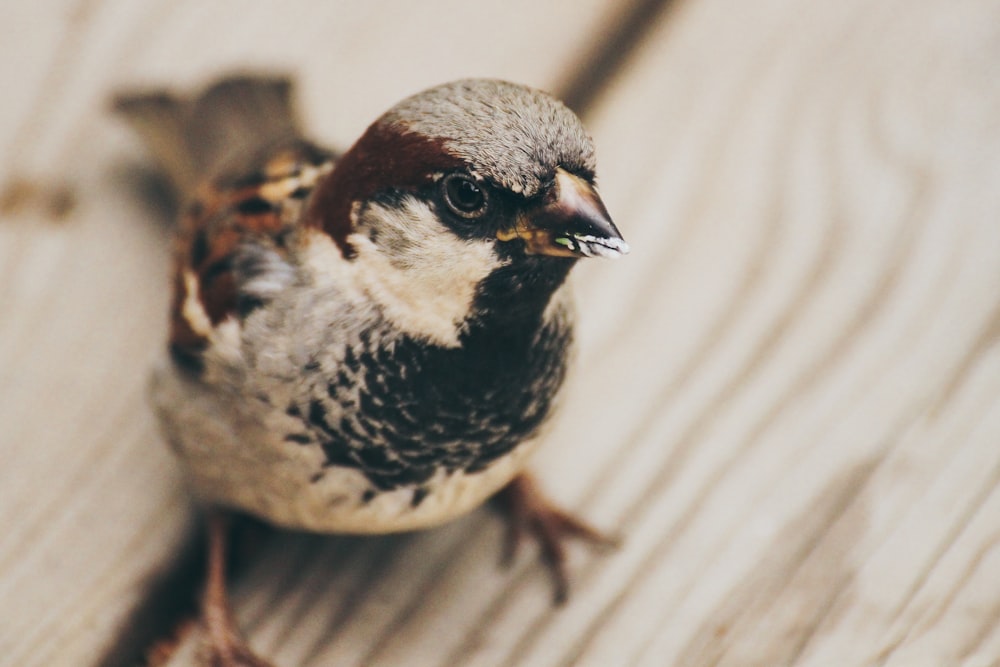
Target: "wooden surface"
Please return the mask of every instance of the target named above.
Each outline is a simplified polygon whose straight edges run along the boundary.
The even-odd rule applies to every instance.
[[[596,2],[420,3],[266,3],[93,0],[76,3],[21,1],[0,6],[0,80],[8,94],[0,112],[0,176],[7,207],[0,224],[0,662],[10,666],[119,664],[148,637],[168,631],[152,591],[158,581],[184,583],[192,513],[143,398],[146,371],[163,339],[167,230],[125,175],[142,157],[135,140],[104,111],[109,91],[133,83],[197,85],[227,67],[293,69],[299,73],[304,113],[320,139],[343,146],[392,101],[432,83],[464,75],[500,76],[569,92],[577,80],[599,85],[577,99],[597,142],[602,193],[634,252],[621,262],[588,262],[577,271],[583,351],[561,418],[533,466],[554,497],[627,539],[611,556],[572,550],[573,599],[565,609],[551,609],[546,574],[527,553],[509,571],[497,567],[503,525],[487,509],[427,533],[368,539],[280,535],[253,558],[234,585],[239,617],[253,644],[284,667],[338,665],[988,666],[1000,664],[1000,63],[1000,4],[986,0],[757,0],[681,0],[646,13],[620,49],[615,32],[637,8]],[[191,665],[198,635],[191,632],[169,664]],[[77,205],[59,221],[51,213],[68,205],[63,184],[71,184]],[[581,62],[602,75],[587,80]]]

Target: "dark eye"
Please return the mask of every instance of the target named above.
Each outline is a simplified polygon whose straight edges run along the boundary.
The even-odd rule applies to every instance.
[[[471,219],[478,218],[485,214],[488,204],[488,198],[484,189],[468,176],[461,174],[450,174],[443,179],[442,186],[445,202],[454,213],[464,218]]]

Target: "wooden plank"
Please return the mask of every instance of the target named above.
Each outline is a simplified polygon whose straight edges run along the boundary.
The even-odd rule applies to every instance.
[[[641,425],[616,480],[587,495],[592,506],[631,526],[627,559],[603,562],[570,614],[523,618],[517,606],[485,625],[498,637],[526,627],[517,648],[471,664],[500,664],[499,656],[524,664],[678,664],[683,665],[874,664],[889,630],[871,610],[910,593],[982,492],[995,483],[995,456],[974,439],[972,426],[996,434],[996,376],[987,357],[996,338],[996,197],[986,184],[995,177],[996,133],[986,118],[997,93],[987,66],[993,44],[975,27],[993,21],[995,9],[983,3],[945,4],[847,3],[832,5],[768,2],[741,13],[722,3],[686,4],[646,60],[608,100],[598,120],[617,140],[604,142],[605,190],[612,203],[619,184],[638,183],[641,192],[627,200],[647,224],[629,235],[639,253],[647,233],[664,248],[631,283],[601,286],[637,300],[603,322],[630,322],[636,332],[603,334],[600,340],[647,352],[630,377],[658,402]],[[924,494],[940,475],[956,514],[937,526],[924,519],[934,502]],[[856,571],[871,567],[872,551],[906,522],[915,530],[884,548],[884,570],[860,584]],[[958,449],[979,463],[982,474],[972,477],[945,468]],[[663,156],[664,167],[633,159],[640,145]],[[947,419],[953,419],[953,431],[916,432],[922,423]],[[926,664],[958,664],[958,653]],[[970,539],[989,545],[987,529]],[[891,584],[864,588],[906,572]],[[606,170],[609,158],[624,169]],[[984,384],[970,383],[973,368]]]
[[[686,4],[653,56],[619,90],[629,99],[650,99],[651,81],[663,81],[659,104],[630,106],[638,116],[626,123],[613,96],[600,116],[615,128],[625,172],[605,171],[609,199],[616,180],[666,183],[667,192],[632,198],[652,233],[667,239],[669,265],[649,269],[632,284],[607,287],[637,294],[646,311],[644,346],[652,360],[656,344],[677,355],[660,366],[660,413],[643,425],[627,481],[590,501],[632,525],[634,563],[607,562],[576,615],[561,615],[539,630],[537,617],[519,655],[526,664],[559,664],[569,656],[580,664],[871,665],[882,659],[890,621],[871,612],[911,593],[982,492],[995,483],[995,456],[972,436],[976,428],[996,434],[996,374],[986,356],[996,338],[996,197],[986,185],[995,175],[996,133],[986,120],[996,92],[986,68],[970,65],[990,59],[991,41],[974,27],[994,20],[996,9],[986,4],[812,3],[767,2],[742,15],[720,2]],[[924,493],[936,481],[956,514],[936,526],[925,518],[935,503]],[[627,158],[641,144],[665,156],[664,174]],[[945,467],[958,451],[978,462],[982,474],[971,478]],[[858,578],[881,548],[884,568],[871,580]],[[658,117],[669,126],[655,145],[648,131]],[[656,471],[642,493],[628,495],[648,469]],[[960,652],[945,659],[898,664],[958,664]],[[905,522],[912,528],[906,540],[888,542]],[[952,430],[919,428],[950,418]],[[981,546],[992,540],[989,528],[972,538]],[[618,338],[623,346],[643,349],[635,338]]]
[[[78,2],[5,3],[0,10],[0,21],[6,28],[0,77],[4,90],[18,92],[0,113],[0,181],[7,198],[0,231],[0,413],[6,426],[0,440],[4,461],[0,476],[0,665],[96,665],[106,653],[152,631],[146,627],[124,627],[144,605],[148,587],[175,562],[188,535],[190,510],[172,461],[159,439],[144,399],[147,368],[160,349],[164,331],[168,240],[152,212],[127,191],[121,163],[142,160],[134,139],[105,109],[111,91],[126,84],[200,85],[223,69],[263,66],[300,72],[307,114],[323,140],[346,143],[393,100],[429,84],[464,75],[495,75],[552,87],[607,18],[600,1],[535,4],[523,0],[489,8],[453,1],[401,5],[381,3],[266,3],[85,0]],[[62,223],[46,220],[55,184],[73,182],[79,206]]]
[[[784,665],[991,665],[1000,662],[997,541],[1000,410],[1000,227],[997,54],[995,3],[883,0],[830,3],[771,0],[738,6],[723,0],[688,0],[669,17],[590,116],[600,155],[603,193],[635,252],[618,265],[589,264],[580,270],[583,355],[563,414],[535,465],[553,494],[604,526],[620,527],[628,536],[624,549],[608,558],[573,552],[574,597],[566,609],[552,610],[543,571],[526,557],[510,572],[496,568],[501,523],[484,511],[449,527],[412,536],[365,540],[286,537],[237,586],[238,613],[255,646],[284,665]]]

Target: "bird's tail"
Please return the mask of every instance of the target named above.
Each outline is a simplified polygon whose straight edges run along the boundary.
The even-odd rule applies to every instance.
[[[192,97],[178,97],[166,91],[144,91],[117,95],[113,102],[114,109],[126,117],[158,161],[173,185],[182,196],[189,194],[196,183],[207,175],[214,173],[229,161],[278,142],[300,136],[299,124],[292,103],[292,84],[289,78],[279,76],[237,75],[224,78]]]

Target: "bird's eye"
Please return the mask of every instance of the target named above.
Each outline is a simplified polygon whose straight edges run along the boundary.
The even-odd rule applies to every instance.
[[[479,218],[485,214],[488,204],[488,198],[485,190],[471,178],[462,174],[450,174],[442,182],[444,199],[449,208],[456,214],[464,218],[471,219]]]

